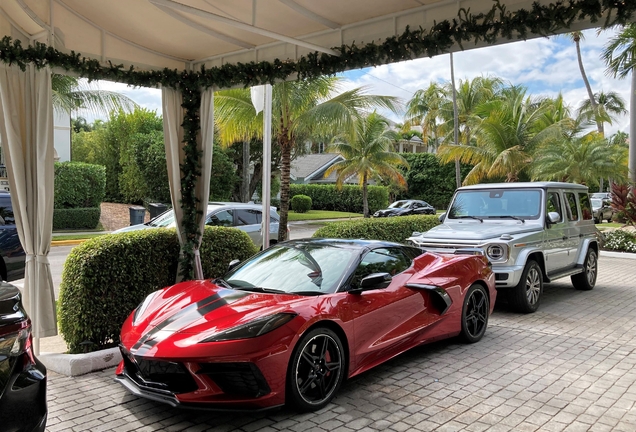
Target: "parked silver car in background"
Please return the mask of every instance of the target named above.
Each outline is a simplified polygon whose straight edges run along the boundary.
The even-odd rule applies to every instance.
[[[260,247],[263,241],[262,234],[262,205],[258,204],[237,203],[229,202],[209,202],[208,206],[206,220],[206,225],[213,226],[235,227],[247,233],[255,244]],[[165,212],[148,222],[143,224],[134,225],[114,231],[113,233],[127,232],[141,229],[164,228],[172,228],[176,227],[174,212],[172,209]],[[279,216],[275,207],[270,207],[270,245],[277,242],[279,226]],[[289,236],[289,228],[287,231]]]
[[[485,184],[462,187],[456,191],[447,214],[442,215],[443,223],[425,233],[415,233],[408,240],[418,246],[430,251],[445,251],[478,247],[487,257],[492,264],[498,291],[508,297],[513,307],[521,312],[529,313],[536,311],[539,306],[544,284],[569,275],[575,288],[583,290],[592,290],[596,282],[601,235],[594,224],[587,187],[576,184],[552,182]]]
[[[591,197],[591,204],[595,223],[602,223],[604,219],[611,223],[614,213],[610,200]]]

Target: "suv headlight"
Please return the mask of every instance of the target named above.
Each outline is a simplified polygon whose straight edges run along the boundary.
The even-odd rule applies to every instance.
[[[507,245],[501,244],[492,244],[485,247],[486,255],[490,261],[497,262],[503,262],[508,260],[508,249]]]

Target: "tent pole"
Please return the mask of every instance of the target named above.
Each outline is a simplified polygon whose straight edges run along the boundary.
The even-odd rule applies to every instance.
[[[262,203],[263,207],[262,216],[262,236],[263,242],[262,247],[263,251],[269,247],[270,227],[270,214],[271,192],[271,137],[272,115],[272,88],[271,84],[265,84],[263,123],[263,152]]]

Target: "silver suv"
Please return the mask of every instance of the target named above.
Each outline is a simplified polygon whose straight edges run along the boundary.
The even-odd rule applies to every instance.
[[[246,232],[257,246],[262,246],[262,205],[257,204],[226,202],[209,202],[207,210],[206,225],[211,226],[215,226],[234,227]],[[161,214],[147,223],[129,226],[115,231],[112,233],[119,233],[143,229],[160,228],[172,228],[176,227],[174,212],[172,209]],[[276,243],[279,227],[279,216],[275,207],[270,207],[270,244]],[[289,228],[287,231],[289,237]]]
[[[601,236],[594,223],[587,187],[576,184],[553,182],[530,182],[524,183],[484,184],[462,187],[456,191],[447,213],[440,217],[442,224],[424,233],[414,233],[408,241],[427,250],[444,252],[469,248],[478,248],[486,255],[492,264],[496,279],[496,286],[501,294],[505,290],[511,304],[518,311],[528,313],[536,311],[540,303],[544,284],[569,275],[576,290],[592,290],[596,281]]]

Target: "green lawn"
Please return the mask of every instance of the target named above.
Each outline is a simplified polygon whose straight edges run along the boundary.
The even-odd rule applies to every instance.
[[[303,221],[310,220],[333,219],[338,219],[355,218],[362,217],[362,214],[353,213],[345,212],[329,211],[321,210],[311,210],[305,213],[297,213],[293,211],[289,211],[288,216],[288,221]]]
[[[619,228],[625,226],[625,224],[623,223],[617,223],[611,222],[613,223],[606,223],[596,224],[596,227],[601,231],[608,228]]]

